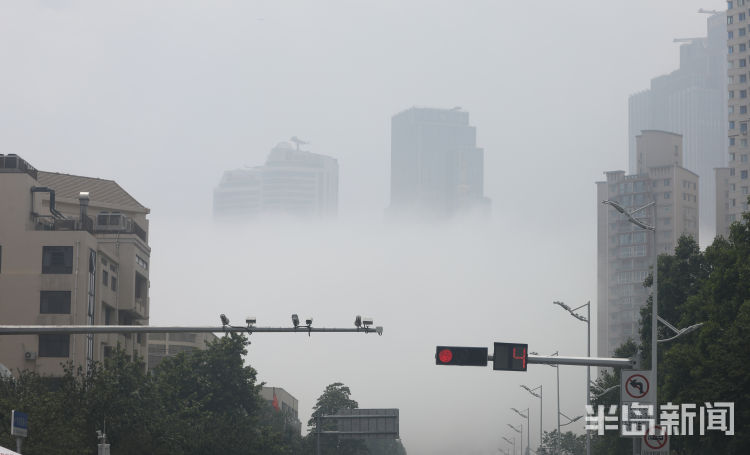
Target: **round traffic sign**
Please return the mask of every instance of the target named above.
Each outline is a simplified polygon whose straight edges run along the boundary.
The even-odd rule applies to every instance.
[[[653,434],[649,434],[650,429],[647,427],[643,440],[647,447],[654,449],[660,449],[666,446],[668,439],[668,435],[663,427],[659,425],[654,425],[655,433]]]
[[[627,378],[625,386],[627,394],[631,397],[635,399],[639,399],[645,397],[648,392],[650,387],[648,379],[644,376],[640,374],[634,374]]]

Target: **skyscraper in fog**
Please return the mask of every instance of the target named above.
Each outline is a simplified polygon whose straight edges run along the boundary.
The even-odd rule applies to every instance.
[[[715,212],[716,188],[714,182],[714,168],[726,166],[727,131],[726,98],[727,89],[726,68],[726,21],[724,13],[711,15],[707,20],[707,37],[684,39],[685,43],[680,46],[680,67],[671,73],[652,79],[650,89],[632,95],[629,99],[629,173],[637,173],[636,138],[643,130],[662,130],[683,135],[684,151],[684,166],[699,175],[701,180],[700,198],[701,202],[701,231],[706,235],[712,235],[717,228]]]
[[[272,148],[265,165],[252,168],[226,171],[214,193],[214,217],[220,219],[255,218],[264,214],[276,214],[309,217],[322,217],[336,215],[338,205],[338,163],[336,159],[302,150],[285,141]]]
[[[606,172],[606,181],[597,182],[597,201],[614,200],[630,211],[656,200],[657,216],[656,247],[652,233],[630,223],[625,216],[608,205],[597,203],[597,321],[597,355],[604,357],[612,356],[614,350],[629,338],[637,341],[640,309],[645,305],[649,291],[642,286],[653,264],[655,247],[658,254],[672,253],[679,237],[684,234],[698,238],[699,194],[698,176],[683,167],[682,137],[673,133],[646,130],[636,137],[637,150],[636,173],[628,175],[622,170]],[[654,225],[654,208],[650,207],[636,215],[650,225]]]
[[[458,108],[448,109],[420,108],[413,107],[393,116],[391,126],[391,202],[389,214],[395,217],[415,217],[425,219],[446,219],[461,213],[472,212],[489,213],[490,202],[483,194],[484,162],[484,151],[476,146],[476,129],[469,124],[469,113]]]
[[[748,143],[748,125],[750,118],[748,112],[750,84],[748,80],[750,64],[750,27],[748,19],[750,2],[743,0],[727,1],[728,7],[726,22],[727,32],[728,66],[728,134],[729,146],[728,167],[717,171],[717,213],[717,230],[719,234],[728,235],[730,223],[740,221],[742,213],[748,211],[747,199],[750,192],[750,147]]]

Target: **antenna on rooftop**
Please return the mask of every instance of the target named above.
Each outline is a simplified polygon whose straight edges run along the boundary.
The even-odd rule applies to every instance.
[[[299,151],[300,149],[300,145],[306,145],[310,143],[300,139],[296,136],[293,136],[290,140],[296,144],[296,150]]]

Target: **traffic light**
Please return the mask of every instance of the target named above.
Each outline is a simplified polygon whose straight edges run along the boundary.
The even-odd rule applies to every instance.
[[[488,349],[485,347],[466,347],[444,346],[437,346],[435,359],[437,365],[449,365],[472,366],[487,366],[488,360]]]
[[[493,370],[527,371],[528,349],[528,344],[506,343],[502,343],[494,342]]]

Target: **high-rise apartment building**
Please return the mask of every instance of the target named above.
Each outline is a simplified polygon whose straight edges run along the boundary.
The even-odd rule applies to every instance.
[[[728,167],[716,171],[726,178],[724,182],[717,182],[717,191],[724,191],[718,194],[717,219],[717,234],[728,235],[730,223],[740,221],[742,213],[748,211],[748,196],[750,196],[750,146],[748,142],[748,123],[750,123],[750,116],[748,112],[750,84],[747,80],[750,76],[750,20],[750,3],[745,0],[727,1],[728,7],[726,15],[727,38],[728,114]]]
[[[489,211],[490,201],[484,195],[484,151],[476,146],[476,128],[469,124],[469,113],[456,108],[448,109],[418,108],[414,107],[392,116],[391,127],[391,196],[390,215],[397,217],[417,217],[431,219],[448,218],[464,212],[477,211],[484,214]]]
[[[678,239],[683,234],[698,238],[699,228],[698,175],[682,167],[683,157],[681,136],[673,133],[645,130],[637,137],[636,174],[627,175],[623,170],[606,172],[606,181],[597,182],[597,201],[614,200],[630,211],[656,201],[656,245],[653,233],[631,224],[622,214],[607,205],[597,204],[598,227],[597,232],[597,320],[597,355],[604,357],[612,356],[614,350],[629,338],[638,339],[639,311],[646,303],[648,292],[642,285],[652,266],[655,254],[672,254]],[[647,224],[654,225],[654,206],[637,213]]]
[[[299,149],[299,141],[296,148],[289,143],[283,142],[272,149],[264,166],[226,171],[214,193],[214,216],[218,219],[231,219],[254,218],[267,214],[277,214],[308,217],[320,217],[335,216],[338,209],[338,162],[334,158]]]
[[[716,190],[714,182],[714,168],[726,166],[727,129],[726,104],[727,81],[726,76],[726,27],[725,14],[712,14],[707,21],[707,36],[702,38],[691,38],[677,41],[685,41],[680,47],[680,67],[671,73],[652,79],[649,89],[630,96],[629,101],[629,170],[631,174],[637,172],[636,137],[644,130],[659,130],[682,134],[684,151],[684,166],[698,174],[701,180],[700,199],[701,211],[700,228],[703,235],[711,237],[715,230],[715,208]]]
[[[148,209],[133,198],[114,181],[37,170],[17,155],[0,155],[0,319],[6,325],[146,325],[149,317],[149,263],[151,250],[148,244]],[[41,334],[0,336],[0,362],[13,371],[28,369],[43,374],[62,374],[61,363],[70,361],[83,366],[108,356],[118,344],[131,355],[146,356],[146,335],[71,335]]]

